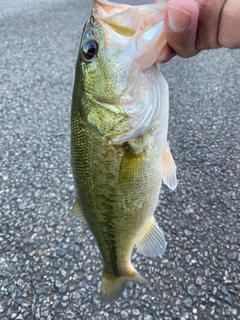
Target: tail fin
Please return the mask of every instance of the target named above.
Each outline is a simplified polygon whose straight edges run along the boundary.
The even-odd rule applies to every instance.
[[[144,278],[133,268],[133,273],[129,276],[116,276],[103,271],[102,285],[101,288],[101,299],[103,303],[109,303],[114,301],[120,297],[122,292],[124,289],[125,285],[128,280],[132,280],[137,281],[141,283],[148,283],[146,279]]]

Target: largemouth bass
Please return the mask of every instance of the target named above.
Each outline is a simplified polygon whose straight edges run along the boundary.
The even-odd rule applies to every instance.
[[[76,190],[76,200],[73,206],[73,212],[84,219],[90,228],[96,240],[103,259],[103,274],[101,290],[102,301],[111,301],[117,299],[121,294],[127,280],[134,280],[145,283],[146,281],[135,269],[131,263],[131,256],[135,244],[144,255],[155,257],[164,254],[166,244],[164,234],[155,221],[153,215],[158,202],[162,180],[173,190],[176,186],[176,168],[167,142],[169,98],[167,84],[155,61],[167,43],[163,33],[163,19],[165,3],[137,6],[122,5],[102,0],[94,0],[91,14],[83,30],[77,62],[72,104],[71,137],[72,161]]]

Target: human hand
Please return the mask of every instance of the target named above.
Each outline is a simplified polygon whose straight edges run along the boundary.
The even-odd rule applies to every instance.
[[[164,31],[168,42],[168,46],[163,51],[160,55],[157,61],[162,62],[170,60],[173,56],[178,55],[185,58],[191,57],[203,50],[222,47],[231,48],[240,48],[240,0],[168,0],[164,20]],[[161,2],[164,0],[153,0],[154,3]]]

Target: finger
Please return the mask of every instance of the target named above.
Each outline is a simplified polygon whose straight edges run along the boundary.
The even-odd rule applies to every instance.
[[[199,16],[198,27],[198,31],[196,45],[199,51],[201,50],[213,48],[217,48],[221,46],[218,40],[218,32],[220,24],[221,14],[223,9],[224,3],[228,0],[213,0],[209,1],[203,0],[196,0],[199,6],[200,11]]]
[[[218,41],[221,46],[229,48],[240,48],[240,36],[239,32],[240,28],[240,1],[238,0],[232,0],[230,1],[226,1],[222,10],[222,12],[219,29],[218,32]]]
[[[176,54],[174,50],[173,50],[167,43],[165,47],[164,47],[156,61],[156,63],[164,63],[168,61],[173,58]]]
[[[179,56],[187,58],[196,55],[199,51],[196,47],[196,40],[197,26],[199,10],[198,4],[193,0],[169,0],[166,9],[164,20],[164,31],[169,45]]]

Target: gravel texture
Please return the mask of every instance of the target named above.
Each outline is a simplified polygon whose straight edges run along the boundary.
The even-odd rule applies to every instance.
[[[150,281],[148,286],[129,282],[122,298],[110,305],[102,305],[99,299],[99,292],[102,264],[96,244],[87,227],[73,216],[70,209],[74,199],[74,189],[70,158],[70,112],[75,63],[83,24],[89,13],[91,2],[80,0],[27,0],[10,1],[0,0],[0,32],[1,36],[0,59],[0,232],[0,320],[42,319],[94,319],[185,320],[240,319],[240,209],[239,183],[240,179],[240,87],[239,50],[219,50],[201,53],[197,57],[186,60],[176,58],[162,67],[170,87],[170,116],[169,139],[173,155],[178,168],[178,187],[174,193],[163,186],[156,218],[165,231],[168,245],[165,255],[161,258],[147,258],[136,252],[133,253],[133,262],[139,272]]]

